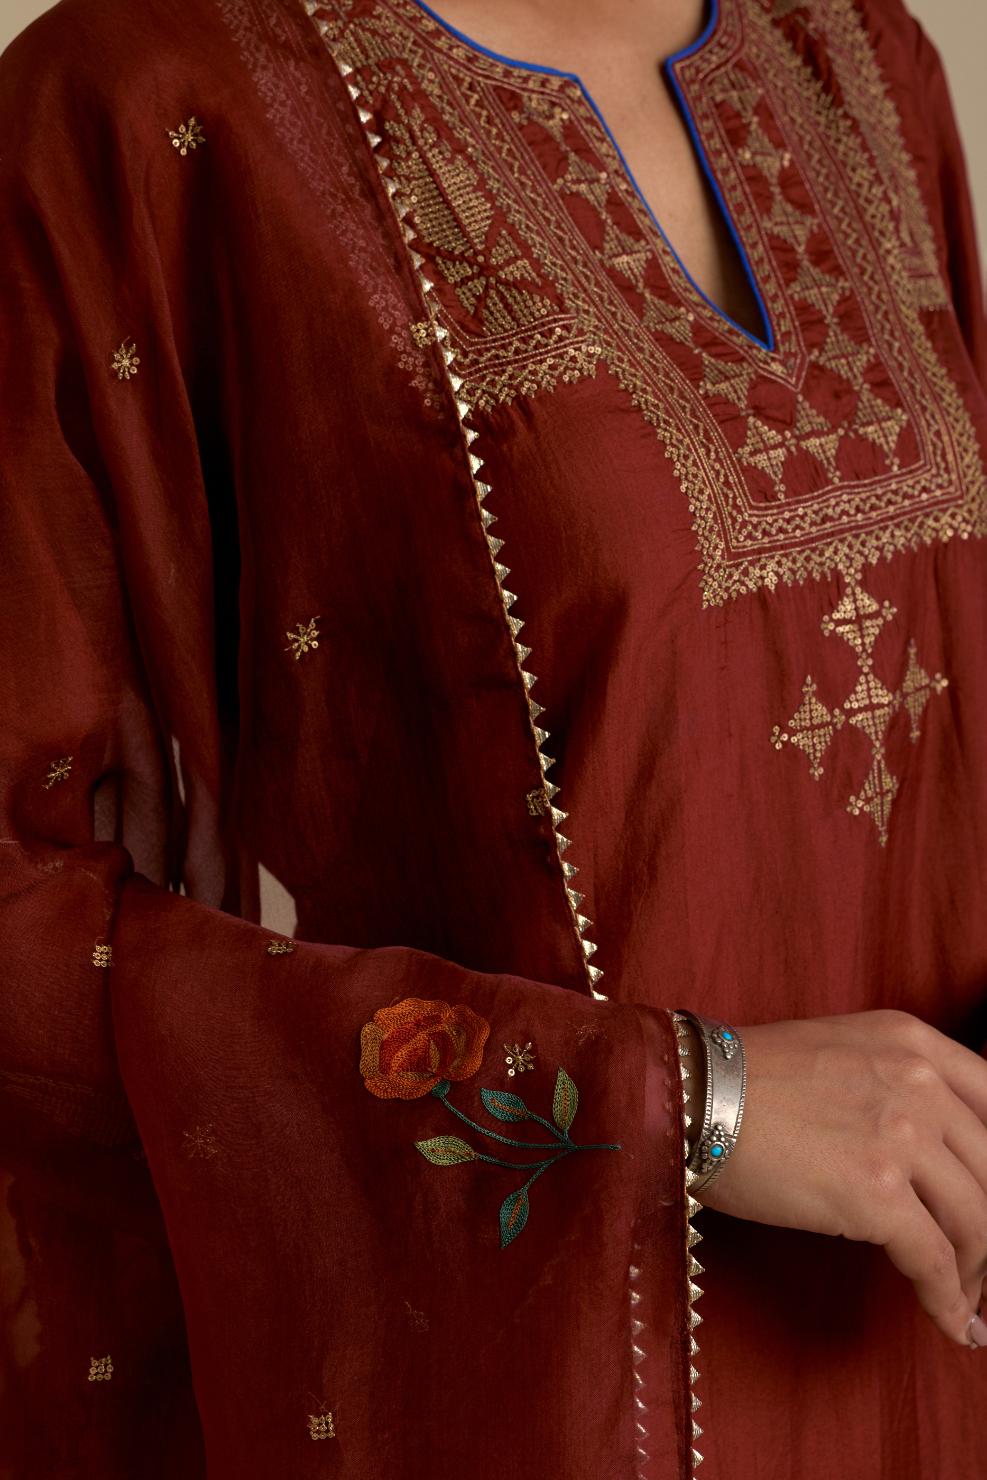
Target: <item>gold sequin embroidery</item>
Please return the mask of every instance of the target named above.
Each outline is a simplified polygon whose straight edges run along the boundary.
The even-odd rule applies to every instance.
[[[111,1357],[107,1356],[98,1358],[93,1356],[90,1360],[90,1367],[87,1381],[93,1382],[100,1381],[108,1381],[112,1378],[113,1368]]]
[[[284,651],[293,651],[296,660],[311,649],[316,649],[319,645],[318,639],[319,631],[316,624],[321,617],[315,616],[306,624],[299,622],[295,631],[286,631],[285,635],[289,637],[289,645],[285,647]]]
[[[335,1437],[335,1427],[332,1412],[325,1412],[320,1414],[307,1416],[310,1436],[313,1440],[320,1440]]]
[[[111,361],[111,369],[116,373],[118,380],[128,380],[136,375],[141,362],[136,352],[136,344],[124,340],[113,354]]]
[[[112,945],[105,943],[95,943],[92,954],[92,965],[99,967],[106,968],[112,966]]]
[[[429,1329],[429,1323],[428,1318],[424,1311],[413,1307],[409,1301],[405,1299],[404,1304],[406,1308],[407,1320],[413,1329],[424,1331]]]
[[[525,799],[528,812],[530,816],[541,816],[546,814],[550,807],[550,800],[544,789],[540,787],[527,792]]]
[[[44,784],[45,789],[50,789],[52,785],[67,778],[70,774],[73,757],[70,755],[56,760],[51,763]]]
[[[605,1030],[595,1023],[582,1022],[574,1030],[577,1041],[582,1048],[586,1043],[596,1041],[607,1036]]]
[[[185,1131],[183,1135],[183,1149],[186,1156],[190,1159],[210,1159],[218,1154],[220,1147],[214,1135],[212,1123],[208,1123]]]
[[[505,1042],[503,1046],[506,1051],[505,1063],[508,1067],[508,1076],[513,1077],[526,1071],[534,1069],[533,1057],[531,1053],[532,1042],[528,1041],[522,1049],[516,1042],[513,1046]]]
[[[295,949],[295,943],[290,940],[275,939],[268,942],[266,949],[268,954],[273,956],[292,953]]]
[[[861,575],[859,568],[846,577],[846,590],[834,609],[823,617],[821,624],[823,634],[840,636],[856,654],[860,674],[852,691],[837,708],[830,709],[820,700],[815,679],[810,675],[804,680],[802,701],[785,726],[774,726],[770,739],[778,751],[787,743],[802,751],[808,757],[810,774],[817,781],[823,774],[822,761],[837,732],[848,724],[863,733],[871,745],[871,764],[859,790],[847,799],[847,809],[853,816],[868,815],[875,824],[881,846],[886,844],[891,807],[898,790],[898,780],[887,766],[886,737],[891,720],[901,708],[908,713],[912,743],[918,742],[923,711],[930,698],[942,692],[949,682],[940,672],[930,676],[919,662],[914,638],[909,641],[907,670],[897,690],[889,690],[874,671],[873,649],[879,633],[898,613],[889,600],[881,604],[860,585]]]
[[[193,114],[186,122],[179,125],[178,130],[168,130],[168,135],[174,148],[184,157],[206,141],[201,125]]]

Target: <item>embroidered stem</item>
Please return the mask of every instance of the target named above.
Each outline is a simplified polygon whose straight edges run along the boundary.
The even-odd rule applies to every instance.
[[[446,1093],[439,1094],[433,1091],[446,1107],[451,1112],[478,1133],[506,1144],[523,1149],[554,1149],[559,1141],[570,1141],[567,1133],[560,1134],[557,1129],[542,1119],[541,1123],[547,1126],[557,1138],[554,1143],[536,1143],[526,1142],[507,1137],[481,1126],[467,1116],[448,1100]],[[541,1117],[531,1116],[531,1118],[541,1120]]]
[[[448,1110],[478,1133],[506,1144],[525,1150],[555,1149],[555,1143],[537,1143],[518,1140],[504,1136],[480,1125],[471,1119],[450,1102],[447,1096],[447,1090],[441,1093],[442,1084],[431,1093],[439,1098]],[[538,1121],[553,1133],[562,1147],[562,1154],[581,1149],[621,1149],[620,1143],[590,1143],[580,1144],[572,1141],[567,1130],[560,1131],[544,1118],[529,1110],[528,1118]],[[481,1157],[478,1159],[493,1160],[493,1158]],[[517,1165],[508,1163],[498,1163],[504,1165]]]
[[[547,1169],[546,1165],[537,1169],[519,1191],[521,1193],[526,1193],[527,1189],[531,1186],[534,1180],[541,1175],[543,1171]],[[558,1158],[554,1158],[556,1161]]]
[[[522,1150],[552,1150],[554,1155],[533,1162],[515,1162],[480,1152],[458,1136],[441,1135],[414,1142],[416,1149],[433,1165],[447,1167],[477,1161],[511,1170],[531,1170],[527,1181],[504,1198],[498,1214],[502,1249],[512,1242],[525,1226],[529,1215],[528,1189],[541,1174],[561,1159],[579,1150],[621,1150],[621,1143],[575,1143],[568,1134],[579,1104],[579,1089],[561,1065],[558,1069],[553,1098],[554,1125],[531,1110],[521,1098],[509,1091],[481,1087],[480,1096],[484,1107],[494,1118],[514,1124],[531,1119],[548,1128],[556,1138],[555,1143],[536,1143],[517,1140],[481,1126],[449,1101],[450,1079],[441,1079],[428,1091],[454,1115],[479,1135]]]
[[[528,1118],[536,1121],[544,1126],[554,1134],[559,1135],[557,1128],[544,1118],[529,1110],[528,1113]],[[567,1142],[571,1141],[567,1129],[563,1129],[561,1133],[561,1138]]]
[[[529,1163],[516,1163],[477,1152],[474,1159],[510,1169],[528,1169],[532,1167],[543,1170],[564,1156],[569,1154],[569,1150],[563,1149],[554,1156],[539,1162]],[[578,1149],[572,1146],[571,1150]]]

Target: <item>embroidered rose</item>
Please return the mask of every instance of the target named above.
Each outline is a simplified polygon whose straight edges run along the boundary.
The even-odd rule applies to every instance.
[[[441,1081],[463,1081],[478,1072],[491,1025],[466,1005],[412,998],[378,1009],[362,1029],[360,1067],[367,1090],[381,1098],[415,1099],[429,1094]]]
[[[550,1142],[514,1138],[482,1125],[449,1100],[452,1081],[468,1079],[478,1071],[491,1025],[466,1005],[411,998],[378,1009],[361,1030],[360,1068],[367,1089],[380,1098],[417,1099],[431,1095],[479,1137],[526,1153],[549,1152],[536,1160],[519,1161],[481,1151],[458,1135],[434,1135],[414,1142],[415,1148],[431,1165],[446,1169],[470,1162],[529,1174],[524,1183],[502,1199],[499,1215],[501,1248],[506,1248],[526,1226],[529,1213],[529,1189],[536,1180],[559,1161],[579,1151],[622,1149],[620,1143],[575,1143],[570,1133],[579,1103],[577,1086],[562,1066],[558,1067],[552,1106],[552,1122],[533,1111],[519,1096],[499,1088],[480,1088],[479,1094],[483,1107],[493,1119],[513,1125],[531,1121],[551,1134]]]

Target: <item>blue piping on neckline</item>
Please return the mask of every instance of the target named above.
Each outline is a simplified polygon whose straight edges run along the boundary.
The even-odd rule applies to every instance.
[[[674,69],[675,64],[687,58],[703,47],[717,26],[720,13],[720,0],[709,0],[710,14],[700,35],[684,48],[666,58],[661,66],[674,91],[703,171],[726,223],[767,333],[765,338],[748,330],[709,298],[689,272],[641,190],[618,143],[598,105],[578,74],[544,64],[533,63],[501,54],[481,44],[438,14],[425,0],[408,0],[425,13],[441,28],[453,35],[469,48],[515,70],[526,71],[565,78],[577,85],[615,151],[631,185],[686,279],[698,295],[718,317],[726,321],[753,343],[770,352],[775,351],[776,337],[764,301],[733,219],[711,167],[692,114]]]
[[[673,69],[676,63],[689,57],[704,46],[718,23],[720,11],[720,0],[710,0],[710,16],[703,31],[691,44],[668,57],[663,64],[663,69],[675,93],[700,162],[736,248],[751,291],[756,301],[768,337],[752,334],[710,300],[694,282],[693,285],[709,305],[750,339],[769,352],[775,352],[776,338],[767,309],[734,220],[715,177],[679,80]],[[669,242],[669,246],[689,280],[693,281]],[[652,218],[664,237],[661,226],[652,212]]]

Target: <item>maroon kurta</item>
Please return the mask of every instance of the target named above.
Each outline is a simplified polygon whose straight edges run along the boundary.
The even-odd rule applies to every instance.
[[[696,1333],[671,1006],[752,1022],[896,1005],[979,1048],[987,1035],[987,330],[963,158],[937,53],[897,0],[719,0],[695,45],[668,65],[761,305],[762,332],[751,335],[707,300],[674,254],[578,78],[486,52],[411,0],[64,0],[8,50],[2,66],[2,674],[4,678],[0,1127],[8,1210],[0,1229],[6,1333],[0,1460],[3,1478],[395,1480],[683,1480],[694,1443],[721,1480],[972,1476],[981,1462],[985,1361],[944,1340],[878,1249],[700,1214],[704,1325]]]

